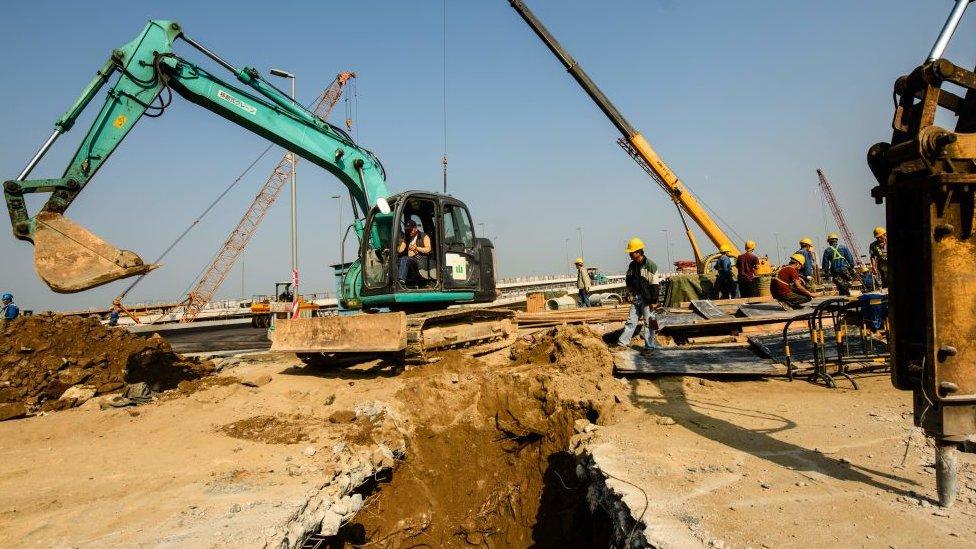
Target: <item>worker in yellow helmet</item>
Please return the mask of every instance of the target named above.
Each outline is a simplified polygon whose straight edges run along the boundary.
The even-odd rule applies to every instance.
[[[736,258],[736,267],[738,275],[738,284],[739,296],[744,298],[759,297],[758,278],[756,274],[759,263],[759,257],[754,253],[756,246],[756,242],[752,240],[745,241],[745,252]]]
[[[584,265],[583,257],[578,257],[575,261],[575,265],[577,269],[577,277],[576,284],[578,291],[580,307],[590,307],[591,305],[589,298],[591,285],[591,280],[587,271]]]
[[[812,237],[804,237],[799,242],[799,249],[795,252],[804,256],[806,260],[800,271],[801,276],[803,276],[807,282],[812,282],[817,277],[817,257],[814,249]]]
[[[874,282],[880,288],[888,287],[887,243],[887,236],[885,227],[878,226],[874,230],[875,241],[870,244],[869,253],[872,268],[873,272],[877,274],[877,278]]]
[[[628,348],[642,318],[644,322],[643,336],[645,343],[645,351],[658,347],[655,337],[657,322],[654,311],[657,307],[660,296],[660,289],[656,264],[645,255],[644,244],[641,239],[634,237],[629,240],[625,250],[631,259],[626,276],[626,286],[632,298],[629,315],[617,343],[617,348]]]
[[[721,254],[715,262],[715,268],[717,273],[716,282],[716,287],[719,299],[731,299],[736,297],[736,282],[732,270],[733,265],[731,256],[732,252],[732,247],[728,244],[722,244],[720,247]]]
[[[800,273],[800,268],[806,263],[807,259],[803,254],[796,253],[790,256],[789,264],[780,268],[771,284],[771,292],[774,298],[796,309],[802,308],[803,304],[810,302],[814,296],[807,288]]]

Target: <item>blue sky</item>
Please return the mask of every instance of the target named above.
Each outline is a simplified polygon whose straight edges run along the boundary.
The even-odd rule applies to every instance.
[[[534,0],[528,4],[677,173],[719,215],[775,261],[777,233],[782,254],[804,235],[823,240],[825,219],[814,170],[824,168],[865,252],[873,226],[883,223],[883,210],[868,197],[873,180],[863,158],[870,144],[889,138],[893,79],[914,67],[926,54],[952,4],[949,0],[888,0],[800,2],[730,2]],[[239,66],[281,67],[298,74],[298,96],[307,102],[344,69],[358,72],[356,137],[384,161],[391,190],[440,188],[443,148],[442,1],[276,2],[272,12],[267,3],[147,2],[52,2],[44,0],[6,5],[0,44],[0,165],[5,179],[16,175],[114,47],[133,39],[149,18],[178,19],[188,34]],[[625,268],[624,242],[631,236],[643,237],[654,260],[666,263],[665,229],[670,230],[675,258],[691,258],[674,208],[654,183],[617,147],[615,130],[504,0],[448,1],[448,128],[451,193],[464,200],[496,244],[501,274],[507,276],[565,271],[565,239],[569,237],[570,261],[579,253],[578,227],[582,228],[587,262],[613,272]],[[153,260],[267,145],[259,138],[177,97],[162,119],[143,119],[69,210],[68,215],[115,244]],[[220,246],[282,153],[276,148],[129,297],[129,301],[177,299]],[[343,190],[333,177],[306,162],[299,167],[300,264],[307,289],[332,289],[330,266],[338,257],[335,195]],[[108,305],[126,281],[68,297],[50,292],[32,271],[32,247],[9,236],[0,239],[3,267],[0,286],[15,293],[22,308],[42,309]],[[289,272],[289,214],[287,199],[276,203],[245,255],[243,294],[265,293]],[[31,176],[58,177],[101,101],[100,97]],[[947,54],[964,67],[973,59],[976,17],[969,15]],[[240,265],[218,295],[230,297],[243,293]],[[180,43],[178,54],[208,65],[196,51]]]

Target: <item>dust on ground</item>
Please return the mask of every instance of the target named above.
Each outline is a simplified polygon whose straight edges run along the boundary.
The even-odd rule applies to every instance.
[[[408,434],[407,457],[341,536],[341,541],[350,544],[370,543],[383,546],[422,545],[448,548],[475,545],[518,547],[542,543],[548,545],[571,544],[599,535],[581,504],[585,491],[575,479],[575,461],[565,452],[577,421],[610,423],[618,407],[628,407],[626,385],[612,378],[612,361],[608,350],[596,334],[585,327],[563,327],[513,347],[510,364],[493,366],[457,353],[443,354],[438,362],[403,374],[404,387],[395,395],[404,415],[402,427]]]
[[[4,325],[0,337],[0,404],[11,418],[34,412],[67,408],[83,402],[83,398],[61,398],[70,387],[83,386],[93,395],[117,391],[127,384],[143,382],[154,392],[174,388],[182,381],[199,378],[212,372],[212,363],[185,358],[173,352],[165,340],[157,336],[146,338],[135,336],[124,329],[104,326],[97,319],[72,316],[40,315],[19,318]]]

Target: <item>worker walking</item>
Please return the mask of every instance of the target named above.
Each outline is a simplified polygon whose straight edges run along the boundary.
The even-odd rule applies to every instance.
[[[20,313],[18,306],[13,303],[13,295],[10,293],[4,293],[0,299],[2,299],[2,316],[2,320],[5,322],[11,321],[17,318]]]
[[[756,242],[751,240],[745,241],[745,252],[736,258],[735,264],[738,275],[738,286],[739,296],[745,298],[759,297],[758,279],[756,273],[759,263],[759,258],[753,253],[756,247]]]
[[[626,285],[632,297],[629,315],[617,344],[621,347],[628,347],[641,320],[644,320],[643,338],[647,349],[658,347],[655,337],[655,333],[657,320],[654,312],[660,296],[660,289],[657,278],[657,265],[644,254],[644,243],[637,237],[629,239],[626,250],[631,260],[626,275]]]
[[[589,299],[591,284],[591,280],[587,271],[584,266],[584,262],[582,256],[575,259],[575,265],[577,269],[577,277],[576,284],[578,291],[580,307],[592,307]]]
[[[805,262],[800,269],[800,274],[804,277],[807,282],[814,281],[816,272],[816,256],[813,244],[812,238],[808,237],[804,237],[799,242],[800,247],[795,253],[805,256]]]
[[[719,295],[719,299],[731,299],[736,297],[736,282],[732,270],[733,263],[731,257],[732,250],[730,245],[724,243],[720,248],[721,255],[716,261],[715,266],[717,273],[716,284]]]
[[[833,281],[839,294],[843,296],[849,296],[855,262],[850,250],[844,245],[839,243],[839,239],[837,233],[832,233],[827,236],[828,246],[824,251],[822,263],[822,269]]]
[[[875,241],[870,244],[869,252],[872,270],[877,276],[875,283],[879,289],[888,287],[887,242],[886,228],[879,226],[874,229],[874,233]]]
[[[800,271],[806,262],[806,257],[799,253],[791,255],[789,263],[779,269],[771,284],[771,293],[775,299],[786,304],[795,309],[801,308],[803,304],[811,301],[814,295],[807,289]]]

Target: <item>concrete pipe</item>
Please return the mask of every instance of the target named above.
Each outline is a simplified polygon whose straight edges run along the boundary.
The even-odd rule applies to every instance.
[[[574,309],[578,307],[576,300],[568,295],[549,299],[546,304],[546,308],[549,310],[557,310]]]

